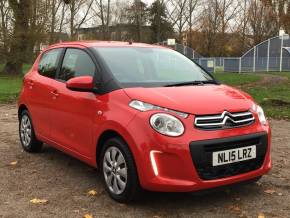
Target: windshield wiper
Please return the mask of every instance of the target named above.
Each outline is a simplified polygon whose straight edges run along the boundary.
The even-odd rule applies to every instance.
[[[209,80],[207,81],[191,81],[178,83],[166,85],[165,87],[169,87],[182,86],[196,86],[200,85],[201,86],[207,84],[219,84],[214,80]]]

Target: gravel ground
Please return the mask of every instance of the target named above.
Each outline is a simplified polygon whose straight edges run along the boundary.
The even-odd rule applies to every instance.
[[[256,184],[235,186],[195,193],[180,194],[166,193],[145,193],[143,197],[139,202],[129,205],[118,204],[111,200],[104,191],[99,174],[96,170],[48,146],[39,154],[28,154],[22,151],[18,138],[17,126],[18,126],[16,110],[14,105],[0,105],[0,217],[80,217],[87,215],[94,217],[150,217],[154,218],[169,217],[283,217],[290,217],[290,162],[289,158],[290,150],[290,122],[273,120],[271,122],[273,131],[272,154],[274,166],[269,175],[265,176]],[[34,204],[29,201],[33,199],[39,199],[48,201],[41,204]],[[96,190],[95,196],[88,195],[89,190]]]

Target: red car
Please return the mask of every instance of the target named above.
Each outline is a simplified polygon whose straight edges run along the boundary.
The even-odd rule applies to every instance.
[[[121,42],[69,42],[51,46],[38,57],[30,72],[26,74],[19,101],[19,127],[20,139],[24,150],[30,152],[39,152],[44,142],[101,170],[106,189],[111,197],[120,202],[126,202],[135,199],[141,189],[165,192],[188,192],[247,181],[257,180],[271,169],[270,146],[270,128],[263,111],[248,94],[231,87],[219,83],[208,73],[188,58],[170,49],[153,45]]]

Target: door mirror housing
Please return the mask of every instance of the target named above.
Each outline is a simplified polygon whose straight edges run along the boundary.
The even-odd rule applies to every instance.
[[[96,89],[94,85],[93,78],[94,77],[88,76],[79,76],[81,77],[76,77],[71,79],[66,82],[66,87],[71,90],[73,91],[86,92],[94,92]]]

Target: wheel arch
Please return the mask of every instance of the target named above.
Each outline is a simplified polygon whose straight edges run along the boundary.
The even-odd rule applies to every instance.
[[[130,134],[126,129],[126,128],[116,123],[111,124],[113,125],[107,126],[101,131],[98,135],[96,142],[95,155],[96,160],[95,166],[98,167],[101,153],[103,147],[106,140],[107,140],[114,137],[118,137],[122,140],[127,144],[128,148],[132,155],[137,168],[137,172],[139,168],[136,159],[136,155],[138,155],[138,150],[136,144],[134,140]]]
[[[20,120],[21,113],[25,110],[29,111],[26,105],[25,104],[21,104],[18,109],[18,119]]]

